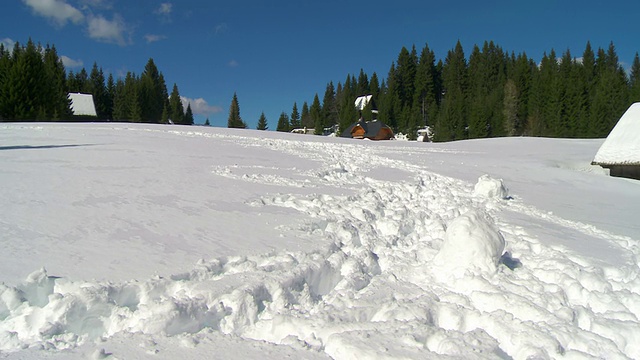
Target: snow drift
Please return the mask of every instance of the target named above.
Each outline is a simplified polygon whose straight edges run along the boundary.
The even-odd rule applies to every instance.
[[[462,359],[593,358],[640,358],[640,249],[635,215],[640,211],[637,184],[558,164],[557,153],[571,165],[586,162],[602,141],[555,140],[541,148],[542,139],[501,139],[443,144],[392,142],[383,144],[322,137],[222,129],[124,124],[13,124],[1,126],[0,177],[0,247],[0,356],[4,358],[175,358],[232,357],[253,358],[458,358]],[[488,172],[506,180],[499,181],[480,176]],[[513,199],[505,191],[508,182]]]

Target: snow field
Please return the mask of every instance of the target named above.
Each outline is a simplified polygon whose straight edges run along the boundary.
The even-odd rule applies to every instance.
[[[287,138],[256,138],[218,132],[170,130],[173,136],[202,137],[294,156],[318,165],[312,169],[245,166],[238,164],[213,166],[214,175],[252,184],[272,185],[276,191],[249,199],[245,204],[255,209],[281,207],[307,215],[308,220],[295,230],[326,240],[327,245],[312,251],[275,251],[259,255],[224,256],[198,262],[191,271],[144,280],[117,282],[93,282],[49,276],[44,269],[34,272],[21,285],[0,285],[0,351],[11,353],[24,349],[65,350],[126,334],[181,337],[180,347],[193,348],[213,331],[241,338],[280,344],[338,359],[437,358],[444,356],[469,359],[640,358],[640,284],[637,241],[555,216],[510,197],[502,181],[486,175],[474,185],[430,172],[418,166],[384,156],[386,149],[352,142],[330,144]],[[619,264],[606,264],[540,237],[553,237],[558,228],[581,237],[592,237],[612,246],[624,243],[629,250]],[[372,163],[410,176],[408,180],[382,179],[366,176]],[[516,219],[523,219],[550,229],[524,228]],[[165,128],[142,129],[151,134]],[[94,356],[106,355],[102,348]]]

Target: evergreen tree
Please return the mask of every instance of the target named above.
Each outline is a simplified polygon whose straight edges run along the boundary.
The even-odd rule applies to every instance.
[[[97,117],[99,119],[107,119],[108,109],[108,103],[107,105],[108,97],[104,75],[102,68],[98,69],[98,66],[96,62],[94,62],[91,72],[89,76],[89,93],[93,95],[94,104],[96,109]]]
[[[321,111],[321,107],[318,95],[316,92],[311,106],[309,110],[310,123],[312,120],[313,126],[311,126],[315,129],[314,133],[317,135],[323,135],[323,127]]]
[[[467,137],[466,128],[466,116],[467,112],[465,95],[467,86],[467,65],[463,49],[459,40],[454,49],[449,51],[442,70],[443,88],[443,95],[434,133],[434,139],[437,141],[446,141],[463,139]]]
[[[374,100],[377,104],[378,103],[380,91],[380,85],[378,77],[376,73],[374,72],[371,76],[369,83],[370,93],[372,96],[373,102]]]
[[[417,71],[417,55],[415,45],[410,53],[404,46],[401,50],[398,56],[395,74],[395,87],[398,97],[400,100],[401,107],[410,106],[412,105],[414,94],[415,79]]]
[[[504,113],[504,92],[505,72],[504,55],[501,49],[492,42],[485,42],[482,51],[475,45],[469,60],[468,71],[469,86],[467,94],[468,108],[468,137],[473,138],[480,138],[503,135],[504,131],[503,117]]]
[[[523,134],[526,122],[529,115],[529,100],[534,74],[537,74],[538,68],[534,61],[529,59],[525,53],[516,56],[513,56],[512,65],[508,75],[509,79],[513,80],[515,87],[515,94],[517,94],[517,109],[513,124],[514,134],[512,135],[519,135]],[[508,122],[504,130],[509,133],[510,127]],[[505,91],[507,91],[507,85],[505,85]]]
[[[75,87],[72,89],[70,89],[70,92],[85,93],[90,93],[91,89],[90,88],[89,76],[86,69],[82,68],[81,71],[75,74],[74,79],[71,83]]]
[[[5,112],[4,110],[7,94],[8,89],[5,88],[6,80],[8,76],[9,71],[12,64],[10,54],[7,49],[5,49],[4,45],[0,42],[0,121],[4,120]]]
[[[130,95],[128,119],[133,122],[143,122],[143,116],[141,104],[141,98],[139,94],[139,86],[135,82],[130,90]]]
[[[162,112],[165,101],[166,86],[163,82],[163,78],[159,72],[152,58],[150,58],[147,63],[143,72],[140,78],[140,85],[139,89],[140,103],[143,121],[147,122],[158,123],[160,122]]]
[[[266,117],[264,113],[265,112],[262,112],[259,118],[257,125],[257,130],[263,130],[263,131],[268,129],[268,125]]]
[[[162,104],[163,102],[163,109],[165,105],[169,110],[169,96],[168,91],[164,77],[162,73],[160,72],[159,78],[161,94]]]
[[[342,103],[340,107],[339,122],[339,132],[341,133],[346,129],[354,122],[358,119],[358,114],[354,103],[355,97],[355,92],[351,88],[350,81],[349,77],[343,89]]]
[[[205,126],[211,126],[210,123],[209,118],[206,118],[204,125]]]
[[[640,102],[640,59],[637,51],[632,64],[630,76],[630,98],[629,100],[631,103]]]
[[[517,129],[517,124],[519,123],[518,114],[518,100],[519,96],[517,87],[513,79],[508,79],[504,86],[503,110],[504,118],[504,131],[507,136],[512,136],[516,135]]]
[[[127,102],[126,98],[125,87],[125,83],[122,79],[118,79],[115,84],[113,106],[112,118],[115,120],[122,121],[128,118]]]
[[[169,124],[169,114],[168,103],[165,103],[164,107],[163,105],[163,110],[160,123],[163,124]]]
[[[569,48],[563,55],[559,68],[561,92],[562,112],[560,122],[554,132],[554,136],[565,137],[571,137],[584,136],[582,126],[584,119],[588,118],[587,105],[588,99],[586,91],[586,82],[584,76],[583,65],[578,63],[571,55]]]
[[[534,79],[532,90],[534,95],[530,100],[530,107],[531,115],[529,118],[527,127],[529,135],[538,136],[553,136],[555,131],[561,124],[562,107],[561,96],[561,86],[558,63],[555,51],[552,49],[548,55],[545,53],[542,59],[538,73]]]
[[[66,74],[63,63],[58,56],[55,46],[47,46],[45,50],[44,59],[44,66],[45,66],[47,94],[42,96],[47,96],[47,119],[56,120],[70,119],[72,116],[71,105],[71,101],[66,90]]]
[[[596,65],[595,54],[591,46],[590,42],[587,42],[585,49],[582,55],[582,78],[585,86],[586,98],[587,96],[586,109],[587,115],[582,120],[579,126],[579,133],[581,137],[588,137],[590,130],[590,118],[592,102],[593,102],[594,90],[596,83]]]
[[[399,123],[398,118],[402,110],[402,106],[400,98],[399,99],[396,83],[396,72],[395,63],[392,63],[389,72],[388,79],[388,83],[382,83],[380,91],[379,112],[379,119],[393,129],[394,132],[397,133],[402,130]]]
[[[171,94],[169,98],[169,104],[168,108],[169,112],[169,119],[175,124],[183,124],[185,117],[185,113],[179,93],[177,84],[174,83],[173,88]]]
[[[289,116],[284,112],[283,111],[280,115],[277,125],[276,131],[283,132],[288,132],[290,129]]]
[[[230,107],[228,121],[228,128],[241,128],[243,129],[247,127],[243,120],[241,119],[240,114],[240,110],[236,92],[234,93]]]
[[[437,76],[435,64],[435,54],[426,44],[421,53],[417,69],[414,87],[415,91],[414,94],[412,116],[416,117],[415,124],[419,127],[430,125],[434,125],[438,108],[436,92]]]
[[[356,96],[368,95],[370,92],[370,87],[368,77],[367,75],[361,67],[360,72],[358,78],[357,84],[357,88],[353,90],[355,90]]]
[[[298,113],[297,103],[294,102],[291,115],[290,118],[290,126],[292,129],[299,128],[301,127],[301,123],[300,116],[299,111]]]
[[[183,124],[186,125],[193,125],[194,123],[194,116],[189,102],[186,110]]]
[[[46,104],[43,102],[44,98],[40,95],[46,92],[44,84],[42,80],[45,78],[45,70],[42,58],[42,50],[40,46],[36,46],[30,38],[24,50],[20,49],[17,54],[14,54],[14,63],[10,70],[6,81],[7,97],[5,107],[6,112],[5,116],[7,119],[24,120],[42,120],[46,115]]]
[[[325,92],[322,105],[321,112],[321,125],[323,129],[335,125],[338,121],[338,116],[337,105],[335,99],[335,89],[332,81],[327,86]]]
[[[335,100],[337,110],[337,114],[339,115],[341,110],[341,106],[343,97],[344,97],[344,93],[342,84],[339,81],[338,84],[336,88],[334,100]]]
[[[628,101],[629,91],[626,74],[618,62],[618,58],[613,43],[611,43],[606,53],[600,48],[598,52],[598,57],[596,61],[596,73],[598,81],[595,86],[590,111],[590,119],[589,136],[596,137],[606,137],[627,108],[629,106]]]
[[[142,117],[141,100],[139,94],[139,78],[133,72],[128,72],[126,76],[125,76],[123,93],[123,101],[125,101],[123,118],[133,122],[140,122],[143,120]]]
[[[110,120],[113,119],[113,113],[115,94],[115,82],[112,74],[109,74],[107,81],[106,90],[106,96],[105,100],[106,110],[105,117]]]
[[[311,119],[310,111],[309,107],[306,101],[303,104],[301,115],[301,124],[303,128],[314,128],[314,122],[312,118]]]

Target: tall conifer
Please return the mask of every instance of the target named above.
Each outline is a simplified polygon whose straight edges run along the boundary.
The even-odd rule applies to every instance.
[[[640,102],[640,59],[637,51],[636,53],[631,67],[630,78],[630,97],[629,102],[632,103],[636,102]]]
[[[463,49],[459,40],[454,49],[448,52],[442,71],[443,85],[443,97],[441,101],[441,108],[438,114],[434,136],[435,140],[440,141],[446,141],[463,139],[467,137],[466,118],[467,113],[465,97],[467,85],[467,65]]]
[[[313,101],[309,110],[309,114],[310,122],[312,121],[314,129],[315,129],[314,133],[317,135],[321,135],[323,132],[323,124],[322,120],[321,107],[319,99],[318,94],[316,93]]]
[[[169,112],[169,119],[175,124],[184,124],[185,112],[182,103],[177,84],[174,83],[171,94],[169,98],[169,104],[168,108]]]
[[[280,116],[278,120],[276,131],[283,132],[288,132],[290,129],[289,117],[285,112],[281,112]]]
[[[290,118],[290,125],[292,129],[299,128],[301,127],[301,123],[300,116],[299,111],[298,113],[297,103],[294,102]]]
[[[107,105],[108,98],[104,75],[102,68],[98,68],[97,62],[94,62],[91,72],[89,76],[89,93],[93,95],[94,102],[98,119],[107,119],[108,115],[108,103]]]
[[[266,130],[268,129],[268,125],[266,117],[264,113],[265,112],[262,112],[259,118],[257,125],[257,130]]]
[[[312,129],[310,128],[314,128],[314,122],[312,118],[311,118],[309,106],[306,100],[303,104],[301,114],[301,123],[302,127]]]
[[[246,125],[240,116],[240,109],[238,99],[236,93],[234,93],[230,107],[229,111],[228,124],[228,128],[244,128],[248,127]]]
[[[189,102],[186,110],[183,124],[186,125],[193,125],[194,123],[194,116]]]

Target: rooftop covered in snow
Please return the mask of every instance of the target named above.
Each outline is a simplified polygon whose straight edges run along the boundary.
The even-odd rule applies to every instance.
[[[592,164],[596,165],[640,165],[640,102],[632,104],[620,119],[596,154]]]
[[[74,115],[79,116],[97,116],[97,114],[94,103],[93,97],[91,94],[75,93],[69,93],[69,97],[71,100],[71,109]]]
[[[640,102],[631,105],[612,130],[596,154],[592,164],[601,166],[609,169],[611,176],[630,178],[640,180]]]

